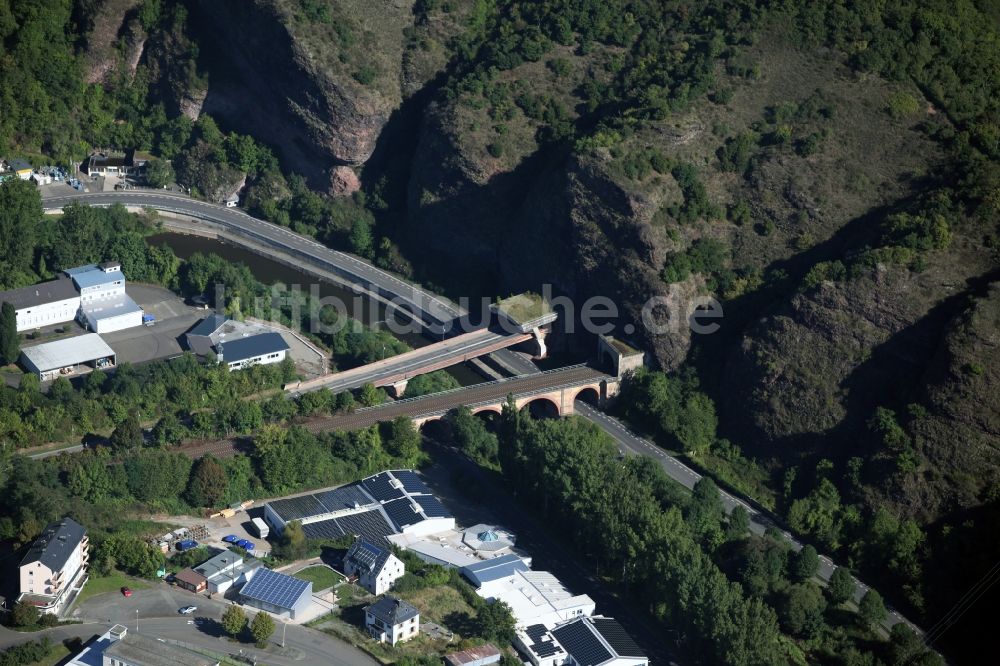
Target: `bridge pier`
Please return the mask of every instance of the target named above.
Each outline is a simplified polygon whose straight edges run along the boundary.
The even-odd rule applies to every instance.
[[[408,379],[404,379],[393,383],[385,385],[384,387],[394,399],[400,399],[404,394],[408,383]]]
[[[547,329],[539,327],[532,328],[532,333],[536,346],[537,351],[533,357],[536,361],[547,357],[547,348],[545,342],[545,337],[548,331]]]

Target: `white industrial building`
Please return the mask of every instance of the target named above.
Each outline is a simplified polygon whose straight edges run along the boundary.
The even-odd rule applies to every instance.
[[[73,321],[80,307],[80,296],[73,282],[66,277],[26,287],[0,292],[0,303],[7,302],[15,309],[17,331],[20,332]]]
[[[119,262],[107,262],[99,266],[87,265],[65,271],[76,285],[80,293],[80,311],[78,317],[80,323],[96,333],[108,333],[142,325],[142,308],[127,295],[125,288],[126,281]]]
[[[551,633],[570,657],[562,663],[570,666],[648,666],[649,659],[620,624],[612,618],[596,616],[581,618],[567,622],[552,629]]]
[[[380,595],[388,591],[396,581],[404,575],[405,567],[402,561],[397,558],[386,548],[380,547],[370,543],[363,539],[357,539],[348,551],[343,560],[344,573],[350,577],[357,576],[359,585],[374,595]]]
[[[80,524],[69,518],[64,518],[60,522],[49,525],[35,541],[21,562],[19,569],[19,580],[20,594],[17,601],[34,605],[40,612],[58,614],[83,586],[87,579],[87,568],[89,561],[89,539],[84,528]]]
[[[596,603],[587,595],[574,595],[551,573],[543,571],[532,571],[518,555],[508,555],[464,567],[460,572],[474,586],[478,595],[491,602],[499,600],[505,602],[511,609],[518,627],[524,627],[537,624],[552,627],[560,623],[583,616],[590,616],[596,611]]]
[[[278,332],[269,332],[221,342],[216,345],[216,354],[219,361],[226,364],[230,371],[244,368],[249,366],[279,363],[285,359],[289,346]]]
[[[109,347],[99,335],[92,333],[41,344],[22,349],[20,359],[21,365],[28,371],[34,373],[43,381],[76,374],[82,365],[97,369],[114,367],[116,360],[115,351]]]

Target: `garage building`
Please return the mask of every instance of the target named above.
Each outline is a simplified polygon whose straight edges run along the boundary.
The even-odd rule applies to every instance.
[[[42,382],[61,376],[70,376],[81,370],[80,365],[99,369],[113,367],[117,361],[114,350],[109,347],[99,335],[92,333],[29,347],[21,350],[21,364],[27,371],[35,373]]]

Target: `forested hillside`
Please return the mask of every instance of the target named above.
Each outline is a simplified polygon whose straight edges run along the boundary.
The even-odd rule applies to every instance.
[[[163,175],[212,200],[239,188],[248,211],[458,296],[492,296],[548,285],[580,302],[592,295],[610,295],[622,309],[616,335],[636,324],[629,341],[648,350],[656,370],[636,376],[617,407],[624,417],[690,462],[777,512],[796,532],[881,586],[890,600],[930,628],[1000,559],[1000,428],[997,278],[1000,261],[1000,14],[990,0],[686,1],[632,0],[426,0],[364,3],[351,0],[55,0],[45,4],[0,0],[0,155],[45,163],[80,159],[94,146],[153,151]],[[0,195],[0,287],[20,286],[48,276],[69,251],[51,227],[10,203],[24,200],[12,190]],[[720,332],[698,337],[683,327],[655,336],[641,324],[641,306],[654,295],[685,301],[712,294],[725,308]],[[987,595],[939,639],[949,653],[973,658],[995,645]],[[776,602],[775,590],[721,566],[741,587],[736,606]],[[591,337],[555,341],[578,355],[593,350]],[[148,257],[151,280],[171,268],[169,257]],[[115,222],[138,239],[134,219]],[[808,659],[840,664],[832,655],[810,654]]]

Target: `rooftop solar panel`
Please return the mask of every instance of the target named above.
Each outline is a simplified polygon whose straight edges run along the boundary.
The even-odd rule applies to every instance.
[[[419,476],[411,470],[393,470],[392,473],[403,485],[403,489],[408,493],[413,494],[430,494],[430,490]]]
[[[310,523],[303,525],[303,530],[307,539],[336,539],[344,536],[345,532],[336,520],[332,518],[327,520]]]
[[[304,495],[304,496],[278,500],[270,502],[272,509],[287,522],[317,515],[328,512],[322,504],[314,495]]]
[[[385,537],[398,532],[386,520],[380,511],[375,510],[344,516],[337,519],[338,524],[345,534],[357,535],[378,546],[388,546],[389,542]]]
[[[551,630],[553,634],[580,666],[596,666],[608,660],[613,656],[603,645],[583,620],[569,623]]]
[[[317,499],[326,509],[329,512],[341,511],[345,509],[352,508],[356,505],[363,506],[373,503],[372,499],[357,483],[339,488],[314,494]]]
[[[450,512],[445,508],[437,498],[432,495],[422,495],[413,497],[413,498],[420,506],[424,513],[428,518],[443,517],[447,518],[451,516]]]
[[[537,642],[543,638],[548,633],[548,629],[542,624],[534,624],[525,628],[525,632],[533,642]]]
[[[392,486],[389,475],[384,472],[363,480],[362,483],[365,489],[377,500],[385,502],[404,497],[402,490]]]
[[[642,657],[646,656],[620,623],[612,618],[591,618],[591,622],[597,630],[613,649],[617,652],[619,656],[638,657]]]
[[[389,517],[396,525],[400,529],[418,523],[424,518],[414,510],[414,505],[408,498],[404,498],[384,503],[383,507]]]
[[[261,567],[244,587],[241,592],[243,596],[287,609],[293,608],[299,598],[311,588],[311,583]]]

